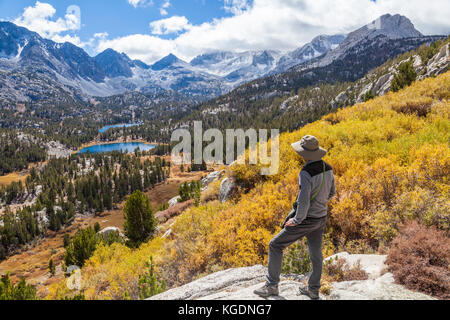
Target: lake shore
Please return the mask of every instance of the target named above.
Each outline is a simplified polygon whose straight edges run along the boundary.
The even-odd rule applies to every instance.
[[[149,142],[145,140],[141,139],[116,139],[118,140],[104,142],[96,140],[94,140],[81,146],[75,151],[71,154],[73,155],[78,153],[82,150],[96,145],[107,145],[121,143],[140,143],[148,145],[158,146],[159,144],[160,143],[153,142]]]

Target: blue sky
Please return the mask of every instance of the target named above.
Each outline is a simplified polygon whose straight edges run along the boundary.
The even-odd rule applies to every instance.
[[[14,22],[38,33],[42,36],[58,42],[69,41],[85,49],[89,54],[94,55],[107,48],[127,53],[130,57],[152,63],[172,52],[187,62],[198,54],[219,50],[240,51],[270,49],[285,51],[295,49],[321,34],[341,34],[350,32],[374,20],[384,13],[401,14],[410,18],[418,30],[425,34],[448,34],[450,30],[449,16],[450,12],[450,0],[428,0],[426,5],[420,0],[220,0],[39,0],[0,0],[0,19]]]
[[[39,2],[51,4],[56,10],[55,17],[63,16],[67,8],[71,5],[77,5],[81,8],[82,28],[77,32],[83,40],[87,40],[95,33],[104,32],[108,32],[111,37],[119,37],[137,33],[150,32],[149,22],[163,18],[160,12],[160,8],[166,2],[163,0],[152,0],[153,4],[146,4],[135,7],[126,0],[66,0],[48,1],[42,0]],[[220,18],[232,15],[224,10],[224,2],[220,0],[170,0],[170,7],[165,9],[169,16],[179,15],[180,16],[186,16],[193,24],[199,24],[209,21],[213,18]],[[0,18],[12,21],[22,14],[25,7],[35,6],[36,0],[0,0]]]

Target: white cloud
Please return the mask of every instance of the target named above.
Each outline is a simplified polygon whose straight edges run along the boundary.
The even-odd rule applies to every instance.
[[[171,5],[170,0],[165,0],[161,5],[160,9],[160,13],[163,17],[164,16],[168,15],[168,11],[167,10]]]
[[[161,6],[161,8],[167,9],[168,8],[171,6],[170,0],[166,0],[166,2],[165,0]]]
[[[428,0],[425,6],[422,0],[379,0],[375,2],[368,0],[257,0],[250,1],[235,0],[224,0],[224,7],[232,16],[214,20],[198,25],[191,25],[187,20],[170,18],[151,22],[153,35],[161,35],[185,31],[171,40],[148,35],[134,35],[102,41],[100,47],[108,45],[114,49],[125,52],[131,57],[150,63],[171,53],[188,60],[201,53],[217,50],[226,50],[239,51],[268,49],[291,50],[300,46],[320,34],[329,34],[348,33],[366,24],[387,13],[404,15],[411,19],[418,30],[425,34],[448,34],[450,30],[448,15],[450,4],[449,0]]]
[[[128,0],[128,3],[134,7],[136,8],[138,7],[142,7],[149,6],[153,5],[153,0]]]
[[[172,16],[172,17],[151,22],[150,27],[152,31],[152,34],[157,35],[165,35],[174,33],[178,33],[182,31],[189,30],[191,26],[187,18],[183,16]]]
[[[79,6],[69,6],[64,17],[65,18],[52,19],[56,13],[56,9],[50,4],[37,1],[34,6],[26,7],[22,15],[13,21],[17,25],[25,27],[40,34],[42,36],[53,40],[58,39],[60,40],[64,38],[68,39],[70,38],[74,39],[75,38],[66,35],[62,37],[61,33],[71,31],[79,30],[81,26],[81,12]]]
[[[69,42],[75,45],[81,47],[83,47],[87,44],[85,42],[84,44],[78,36],[66,35],[54,35],[52,38],[52,40],[56,42],[61,43]]]
[[[225,11],[230,12],[236,15],[242,14],[242,13],[251,8],[251,3],[247,0],[224,0],[224,7]]]
[[[107,38],[110,35],[106,32],[101,32],[103,33],[96,33],[94,34],[94,38],[98,38],[103,39]]]
[[[111,48],[119,52],[124,52],[134,59],[138,59],[148,63],[154,62],[163,57],[162,54],[176,51],[175,43],[173,41],[162,39],[158,37],[148,35],[137,34],[111,40],[106,40],[100,41],[97,47],[97,51],[100,52],[105,50]]]

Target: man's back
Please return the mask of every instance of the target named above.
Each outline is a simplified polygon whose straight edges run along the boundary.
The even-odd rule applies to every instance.
[[[320,218],[327,215],[327,203],[335,195],[335,181],[332,167],[322,160],[318,161],[308,161],[300,172],[299,179],[299,193],[293,209],[296,209],[296,215],[295,222],[300,223],[307,217],[316,218]]]

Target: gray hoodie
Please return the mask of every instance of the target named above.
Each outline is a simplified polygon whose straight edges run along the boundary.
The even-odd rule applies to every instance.
[[[295,211],[294,222],[296,225],[301,224],[306,217],[317,218],[321,218],[327,215],[327,203],[335,194],[335,180],[331,166],[322,160],[317,161],[307,161],[305,165],[302,169],[299,176],[299,193],[293,207]],[[315,198],[311,202],[311,199],[320,189],[320,191]],[[320,188],[322,181],[323,176],[323,183],[321,189]],[[323,173],[324,169],[324,163],[325,165],[325,174]]]

